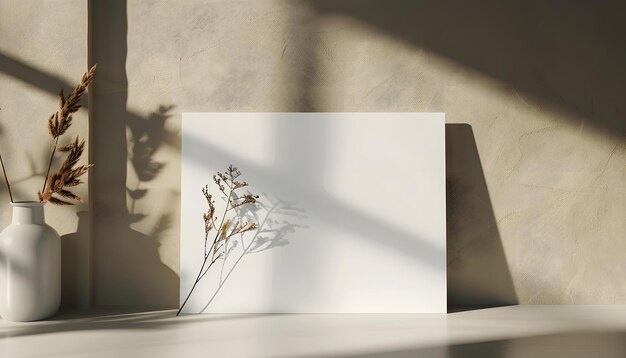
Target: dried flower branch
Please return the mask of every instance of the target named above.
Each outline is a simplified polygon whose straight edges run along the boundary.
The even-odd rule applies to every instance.
[[[243,205],[252,203],[256,203],[256,199],[260,198],[259,197],[258,195],[245,194],[244,196],[239,198],[233,199],[230,202],[230,208],[227,210],[231,210]]]
[[[259,202],[256,207],[266,212],[263,219],[255,213],[252,214],[256,221],[260,223],[248,244],[244,244],[243,237],[240,238],[242,253],[230,266],[229,270],[224,275],[223,270],[220,274],[220,283],[210,298],[201,311],[203,311],[211,304],[222,288],[227,280],[244,257],[249,254],[255,254],[276,247],[280,247],[286,245],[288,241],[284,237],[290,233],[292,233],[298,228],[303,228],[307,226],[295,224],[285,220],[277,220],[269,218],[274,215],[299,217],[300,218],[306,218],[306,215],[303,214],[304,210],[297,208],[293,204],[277,198],[273,200],[268,197],[265,197],[271,205],[264,204]]]
[[[251,222],[244,222],[235,216],[231,217],[227,217],[228,212],[243,205],[250,204],[255,204],[259,196],[247,193],[240,197],[235,197],[235,191],[249,185],[247,182],[240,182],[236,180],[242,173],[234,166],[230,165],[224,173],[218,172],[213,177],[214,182],[218,188],[225,196],[226,207],[224,209],[219,225],[216,224],[217,220],[217,216],[215,216],[215,202],[208,189],[208,185],[202,188],[202,192],[207,202],[207,210],[203,215],[205,232],[204,239],[204,255],[203,262],[193,285],[184,301],[176,314],[178,316],[181,312],[189,299],[199,281],[200,281],[218,259],[226,260],[227,246],[230,239],[237,235],[242,235],[247,232],[258,228],[257,223]],[[211,231],[215,231],[212,242],[209,247],[209,235]]]
[[[72,116],[81,107],[80,101],[87,88],[93,81],[97,65],[93,65],[83,76],[80,82],[66,98],[61,90],[59,97],[58,110],[48,120],[48,129],[54,143],[42,189],[38,194],[40,200],[49,202],[56,205],[74,205],[72,202],[63,200],[53,196],[55,193],[63,198],[80,202],[81,198],[64,188],[75,186],[81,183],[79,177],[86,173],[88,169],[92,167],[92,164],[75,167],[79,160],[84,150],[85,141],[79,141],[78,136],[74,143],[59,146],[59,139],[67,130],[71,126],[72,120]],[[57,151],[67,153],[67,157],[59,169],[55,172],[50,174],[51,169],[54,157]]]

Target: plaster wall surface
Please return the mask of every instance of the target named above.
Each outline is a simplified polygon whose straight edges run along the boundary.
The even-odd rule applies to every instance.
[[[88,67],[87,34],[87,5],[84,1],[72,0],[57,1],[0,1],[0,148],[11,184],[15,201],[37,200],[37,191],[41,189],[53,144],[48,134],[47,118],[57,110],[58,92],[63,89],[66,95],[72,90]],[[89,256],[89,219],[88,215],[89,197],[87,184],[83,184],[75,191],[84,201],[77,206],[58,207],[48,204],[45,209],[47,222],[59,232],[62,240],[63,306],[84,307],[89,306],[90,294],[89,279],[90,271]],[[83,108],[74,115],[72,126],[62,139],[60,143],[68,143],[76,137],[87,138],[89,130],[87,109]],[[11,210],[9,197],[3,178],[0,187],[0,227],[4,228],[11,220]],[[83,179],[88,182],[88,173]]]
[[[626,33],[624,22],[617,16],[626,10],[619,1],[599,4],[547,4],[539,1],[519,2],[481,1],[470,5],[449,1],[321,1],[235,0],[230,1],[117,0],[92,2],[93,59],[102,65],[95,90],[94,127],[94,292],[96,304],[142,304],[174,306],[178,304],[180,147],[180,115],[182,111],[406,111],[445,112],[448,125],[448,260],[449,296],[452,304],[520,303],[525,304],[626,303],[626,143],[625,139],[626,51],[618,34]],[[54,100],[47,92],[41,101]]]

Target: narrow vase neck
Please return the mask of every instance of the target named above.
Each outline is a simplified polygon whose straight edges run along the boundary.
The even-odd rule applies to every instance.
[[[37,202],[16,202],[10,204],[13,206],[12,221],[13,224],[45,224],[44,207],[45,203]]]

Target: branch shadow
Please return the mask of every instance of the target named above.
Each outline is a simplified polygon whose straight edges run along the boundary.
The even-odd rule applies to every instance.
[[[446,166],[447,196],[447,253],[448,307],[476,307],[510,305],[517,304],[518,300],[505,255],[471,126],[467,124],[446,124]]]
[[[132,222],[138,222],[145,218],[145,214],[136,212],[136,203],[148,195],[149,189],[143,189],[141,184],[153,181],[158,176],[166,164],[162,162],[155,161],[154,157],[163,142],[164,134],[166,133],[165,126],[166,120],[172,116],[168,113],[175,107],[173,105],[167,106],[160,105],[156,112],[151,113],[145,120],[132,119],[127,126],[130,133],[128,140],[131,148],[128,154],[128,160],[131,164],[137,179],[136,185],[132,189],[126,186],[126,191],[131,202],[130,207],[130,217]],[[171,213],[167,213],[162,216],[165,222],[158,221],[157,227],[161,227],[161,232],[169,228],[171,221]]]
[[[0,52],[0,71],[32,86],[48,92],[56,96],[60,88],[63,88],[68,94],[74,86],[60,77],[37,69],[25,63],[20,60],[6,54]],[[42,116],[48,115],[47,113]]]
[[[626,106],[623,100],[626,96],[626,51],[621,34],[626,33],[626,24],[622,15],[626,10],[626,4],[622,1],[587,2],[523,2],[483,0],[476,2],[461,2],[450,0],[441,0],[380,2],[375,0],[317,1],[306,2],[322,16],[337,14],[351,17],[377,28],[386,34],[406,42],[418,48],[426,48],[462,65],[476,70],[509,86],[508,91],[537,100],[537,106],[554,105],[582,117],[581,124],[588,124],[610,135],[623,136],[626,132]]]
[[[296,203],[278,198],[271,199],[268,194],[264,193],[264,197],[269,201],[269,205],[262,202],[260,204],[266,212],[263,227],[259,227],[258,234],[252,242],[250,247],[249,254],[255,254],[278,247],[285,247],[289,242],[289,234],[295,233],[297,229],[303,229],[308,227],[306,225],[295,223],[284,218],[287,217],[294,217],[298,219],[306,219],[306,211],[298,207]],[[271,217],[272,213],[279,218]]]

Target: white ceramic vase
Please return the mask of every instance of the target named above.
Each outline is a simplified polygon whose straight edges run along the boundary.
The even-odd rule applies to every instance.
[[[0,233],[0,314],[4,319],[12,321],[33,321],[48,318],[56,312],[59,306],[61,297],[61,242],[58,233],[50,226],[45,223],[44,212],[44,202],[16,202],[11,204],[13,208],[12,223]]]

